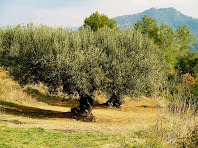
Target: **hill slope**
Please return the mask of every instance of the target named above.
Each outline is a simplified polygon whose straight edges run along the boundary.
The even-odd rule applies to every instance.
[[[190,17],[185,15],[173,8],[162,8],[158,9],[154,8],[152,8],[140,13],[139,13],[131,15],[126,15],[120,16],[113,18],[113,19],[117,21],[119,27],[123,29],[124,28],[128,26],[132,27],[137,21],[142,19],[144,15],[147,15],[152,18],[156,20],[158,26],[160,26],[163,22],[163,21],[168,25],[175,30],[176,30],[179,25],[185,26],[183,25],[188,25],[189,27],[190,32],[194,34],[194,36],[196,39],[196,43],[193,49],[191,50],[196,50],[198,53],[198,49],[195,47],[198,47],[198,35],[197,37],[198,31],[198,19]]]

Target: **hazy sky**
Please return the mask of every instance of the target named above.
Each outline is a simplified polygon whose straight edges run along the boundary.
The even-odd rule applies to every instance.
[[[79,26],[83,24],[83,20],[90,15],[96,11],[106,14],[110,18],[112,17],[129,14],[133,14],[141,12],[145,10],[153,7],[162,8],[173,7],[185,14],[193,17],[198,18],[198,0],[0,0],[0,24],[7,25],[5,24],[15,25],[21,23],[27,23],[31,21],[36,23],[40,23],[55,26]]]

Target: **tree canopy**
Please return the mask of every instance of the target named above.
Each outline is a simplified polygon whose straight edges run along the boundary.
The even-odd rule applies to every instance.
[[[164,70],[165,64],[163,57],[161,59],[161,50],[155,45],[151,39],[142,35],[141,32],[128,29],[123,30],[123,32],[119,32],[114,28],[105,27],[99,28],[97,32],[92,31],[89,27],[80,29],[78,32],[60,28],[54,28],[42,25],[35,26],[32,22],[26,26],[19,25],[15,27],[10,27],[1,30],[0,56],[3,61],[0,61],[2,65],[9,67],[12,77],[22,85],[41,83],[48,87],[50,93],[56,93],[59,91],[66,93],[78,92],[80,97],[79,99],[82,104],[75,110],[78,112],[84,112],[91,105],[94,98],[94,93],[96,90],[105,92],[110,98],[116,98],[121,101],[123,95],[132,95],[132,96],[144,94],[148,92],[154,92],[163,86],[163,79],[165,76]]]
[[[85,18],[84,23],[85,28],[86,26],[90,26],[93,31],[97,31],[98,29],[103,27],[106,26],[110,28],[113,28],[117,26],[117,22],[115,20],[111,19],[109,19],[107,15],[103,14],[99,14],[97,10],[96,12],[91,15],[90,16]]]

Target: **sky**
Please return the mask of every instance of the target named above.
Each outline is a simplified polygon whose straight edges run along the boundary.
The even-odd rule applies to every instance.
[[[110,18],[118,16],[138,13],[151,8],[164,8],[173,7],[184,14],[198,19],[198,0],[0,0],[0,25],[15,25],[23,23],[29,23],[30,21],[39,24],[44,24],[52,26],[72,26],[77,27],[82,25],[85,18],[90,16],[93,13],[97,11],[101,13],[105,14]]]

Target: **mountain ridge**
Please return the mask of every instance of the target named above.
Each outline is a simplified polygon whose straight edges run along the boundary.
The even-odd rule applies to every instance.
[[[161,25],[163,21],[175,30],[179,25],[183,25],[181,26],[187,25],[189,26],[189,30],[193,32],[198,32],[198,19],[184,14],[172,7],[168,8],[161,8],[157,9],[155,8],[151,8],[142,12],[134,14],[122,15],[123,16],[113,17],[113,19],[117,21],[119,27],[123,29],[124,28],[128,26],[132,27],[137,21],[138,20],[142,19],[144,15],[147,15],[153,19],[155,19],[157,24],[157,25]]]
[[[177,29],[179,25],[185,26],[186,24],[189,28],[189,31],[193,34],[195,39],[196,39],[194,46],[192,47],[191,48],[192,51],[197,51],[198,53],[198,18],[194,18],[190,16],[188,16],[184,14],[172,7],[168,8],[151,8],[142,12],[134,14],[132,14],[124,15],[112,18],[113,19],[117,21],[117,25],[122,29],[123,29],[128,26],[131,27],[138,21],[136,20],[140,20],[142,19],[144,15],[146,15],[156,20],[157,25],[160,26],[163,22],[175,30]]]

